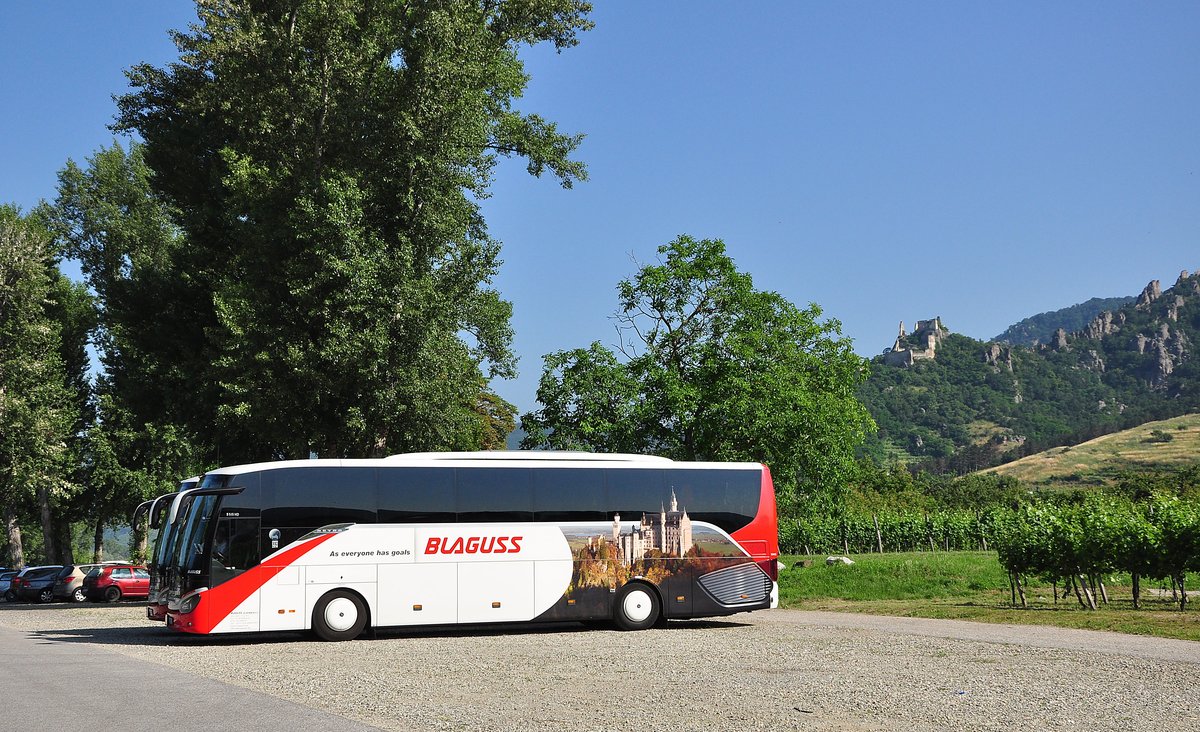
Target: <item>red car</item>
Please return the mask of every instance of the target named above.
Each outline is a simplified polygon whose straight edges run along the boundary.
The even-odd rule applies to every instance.
[[[85,595],[92,601],[104,600],[110,602],[115,602],[126,597],[137,597],[144,598],[148,597],[150,576],[146,567],[138,565],[106,565],[94,567],[84,579],[82,587]]]

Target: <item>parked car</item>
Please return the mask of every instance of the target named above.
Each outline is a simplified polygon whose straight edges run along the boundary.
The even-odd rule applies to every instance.
[[[54,599],[66,600],[81,602],[87,598],[83,588],[83,581],[90,570],[103,564],[88,563],[90,564],[82,564],[66,565],[57,576],[53,589]]]
[[[6,601],[11,601],[15,598],[10,596],[12,579],[18,574],[18,570],[11,570],[0,573],[0,596],[3,596]]]
[[[53,598],[52,589],[54,580],[63,565],[42,565],[23,569],[12,581],[10,591],[15,600],[50,602]]]
[[[127,597],[148,597],[150,576],[146,567],[138,565],[103,565],[92,568],[84,579],[83,584],[84,593],[88,599],[95,601],[104,600],[112,603]]]

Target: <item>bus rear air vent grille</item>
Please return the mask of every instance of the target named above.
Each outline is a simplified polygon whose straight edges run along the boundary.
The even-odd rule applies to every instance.
[[[722,605],[741,605],[761,602],[769,597],[772,587],[771,579],[754,563],[747,563],[713,572],[700,577],[698,581],[702,588]]]

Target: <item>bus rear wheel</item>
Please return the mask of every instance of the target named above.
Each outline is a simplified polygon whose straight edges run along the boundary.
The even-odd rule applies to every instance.
[[[361,634],[367,623],[367,610],[361,598],[354,593],[343,590],[334,590],[323,595],[313,608],[312,627],[315,634],[323,640],[330,641],[350,640]]]
[[[625,584],[615,597],[614,621],[621,630],[642,630],[654,626],[658,621],[661,611],[660,603],[657,594],[653,588],[639,582]]]

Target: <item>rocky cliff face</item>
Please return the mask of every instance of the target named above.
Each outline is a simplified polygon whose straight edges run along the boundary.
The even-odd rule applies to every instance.
[[[1165,291],[1158,281],[1149,282],[1138,297],[1078,320],[1078,330],[1045,330],[1046,340],[1032,346],[980,341],[947,332],[938,319],[920,322],[917,334],[900,333],[892,348],[876,359],[869,382],[859,392],[881,429],[876,439],[884,455],[899,449],[913,455],[953,461],[960,455],[996,455],[1012,448],[1013,441],[1028,440],[1021,449],[1067,444],[1144,422],[1200,410],[1200,273],[1185,272]]]
[[[1068,333],[1060,327],[1048,343],[1038,347],[1041,352],[1073,352],[1077,354],[1079,367],[1102,373],[1109,371],[1108,364],[1120,363],[1122,372],[1135,376],[1151,389],[1178,392],[1184,385],[1176,383],[1172,377],[1182,365],[1193,358],[1192,343],[1200,328],[1200,272],[1191,275],[1184,269],[1174,286],[1163,292],[1159,279],[1149,282],[1133,304],[1115,311],[1104,311],[1098,315],[1080,332]]]

